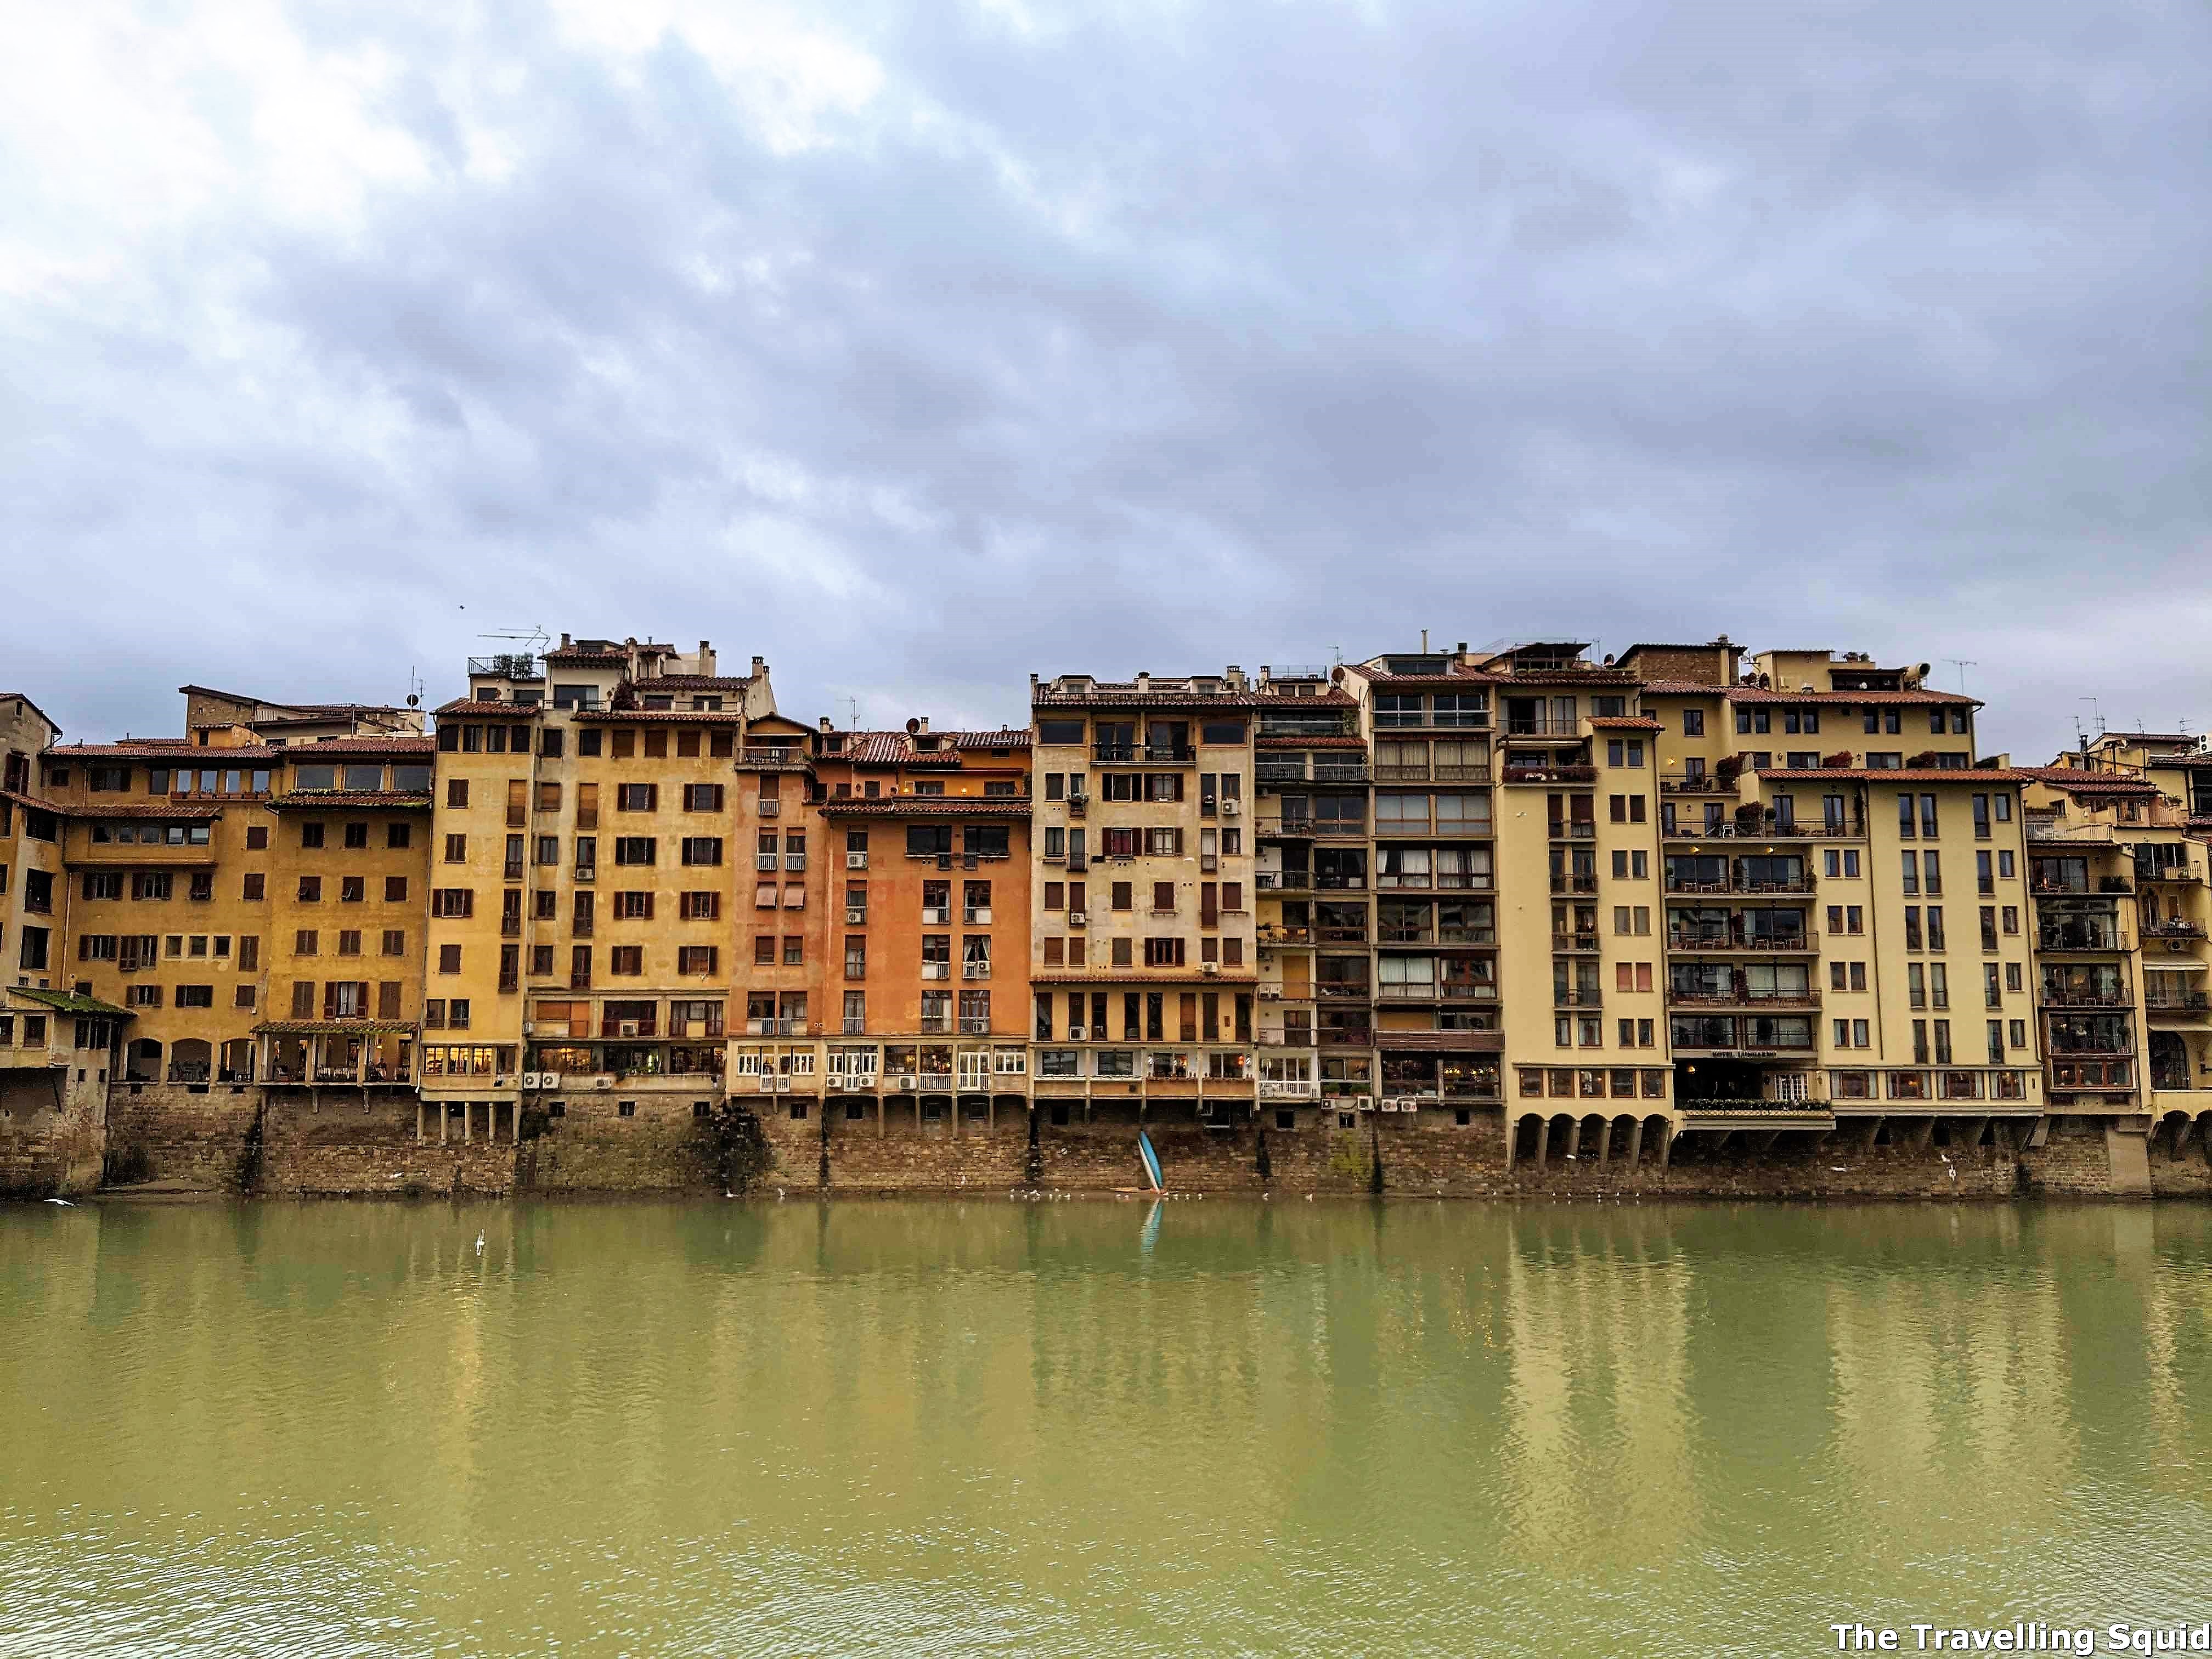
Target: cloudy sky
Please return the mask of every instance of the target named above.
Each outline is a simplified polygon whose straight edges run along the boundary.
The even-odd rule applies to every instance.
[[[1989,744],[2046,750],[2097,705],[2112,725],[2212,724],[2212,518],[2207,487],[2212,24],[2196,0],[1680,0],[870,3],[842,7],[627,0],[96,2],[19,9],[0,60],[0,548],[9,617],[0,672],[82,738],[174,729],[184,680],[304,699],[448,696],[484,632],[522,627],[696,641],[769,658],[787,712],[994,724],[1025,718],[1025,674],[1310,662],[1437,640],[1707,638],[1926,659],[1993,702]]]

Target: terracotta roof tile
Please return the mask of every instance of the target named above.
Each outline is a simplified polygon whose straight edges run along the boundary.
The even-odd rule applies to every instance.
[[[363,1018],[360,1019],[266,1020],[250,1028],[253,1035],[305,1035],[416,1031],[417,1023],[413,1021]],[[465,1031],[460,1034],[462,1041],[469,1041],[470,1034]],[[495,1040],[487,1036],[478,1040],[486,1042]]]
[[[1760,769],[1756,773],[1760,779],[1790,780],[1860,780],[1883,781],[1964,784],[2016,783],[2028,781],[2019,769],[1942,769],[1935,768],[1861,769],[1822,767],[1809,769]]]
[[[633,688],[643,695],[648,689],[702,691],[728,690],[741,691],[749,689],[752,683],[751,676],[711,676],[678,674],[656,676],[647,679],[633,682]]]
[[[2155,794],[2160,793],[2156,784],[2148,780],[2122,777],[2115,775],[2063,767],[2024,767],[2014,769],[2025,776],[2078,793]]]
[[[289,793],[270,798],[268,804],[275,810],[286,811],[368,809],[430,811],[434,802],[430,792],[363,791],[314,791]]]
[[[610,724],[631,723],[667,724],[692,724],[735,726],[744,720],[741,710],[713,711],[632,708],[601,708],[574,711],[574,718],[580,721]]]
[[[1664,729],[1659,721],[1649,716],[1590,716],[1592,728],[1646,731],[1655,732]]]
[[[434,736],[412,733],[358,734],[305,744],[288,745],[283,753],[297,763],[313,763],[324,757],[414,755],[427,756],[437,752]]]
[[[463,697],[453,700],[432,710],[433,715],[517,719],[532,719],[543,712],[544,705],[503,702],[480,702]]]
[[[75,819],[93,820],[132,819],[179,820],[210,820],[221,816],[222,805],[194,801],[180,802],[158,801],[109,805],[88,805],[70,809],[68,816]],[[224,804],[247,806],[262,805],[267,798],[255,795],[239,796]]]
[[[1345,734],[1294,736],[1261,736],[1255,740],[1255,747],[1265,750],[1302,750],[1316,749],[1365,750],[1367,741],[1357,735]]]
[[[1980,707],[1980,701],[1963,695],[1924,690],[1897,690],[1800,691],[1739,686],[1726,689],[1729,702],[1752,704],[1893,705],[1899,704]]]
[[[59,745],[46,752],[55,760],[138,759],[173,766],[180,762],[197,767],[217,768],[235,765],[262,765],[293,750],[258,746],[217,748],[191,744],[179,739],[134,739],[112,743]]]
[[[927,797],[908,796],[873,798],[832,798],[810,804],[820,813],[833,816],[881,816],[959,817],[1028,819],[1031,813],[1029,798],[960,796]]]
[[[1650,679],[1641,683],[1642,694],[1647,696],[1723,696],[1734,688],[1718,684],[1698,682]]]

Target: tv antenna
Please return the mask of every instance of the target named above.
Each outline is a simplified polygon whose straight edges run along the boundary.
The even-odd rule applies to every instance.
[[[1962,696],[1966,694],[1966,671],[1968,667],[1978,665],[1978,659],[1966,659],[1945,658],[1944,660],[1954,665],[1959,671],[1960,691]]]
[[[2105,734],[2107,728],[2102,717],[2099,699],[2092,695],[2077,697],[2077,701],[2089,702],[2092,705],[2094,720],[2098,735],[2101,736]]]
[[[423,683],[414,666],[410,665],[408,682],[408,690],[405,699],[406,706],[410,708],[419,708],[422,702],[424,689]]]
[[[848,704],[849,714],[849,729],[857,731],[860,726],[859,716],[859,703],[856,696],[848,695],[842,700]]]
[[[550,641],[550,635],[540,626],[534,625],[528,629],[511,629],[489,631],[479,635],[480,638],[522,642],[531,655],[539,654]]]

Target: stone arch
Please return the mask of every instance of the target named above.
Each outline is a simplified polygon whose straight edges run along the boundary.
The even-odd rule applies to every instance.
[[[183,1038],[171,1044],[169,1073],[171,1081],[191,1083],[207,1083],[212,1079],[213,1048],[206,1039]]]
[[[131,1082],[156,1082],[161,1079],[163,1043],[150,1038],[136,1038],[126,1044],[125,1060],[125,1080]]]

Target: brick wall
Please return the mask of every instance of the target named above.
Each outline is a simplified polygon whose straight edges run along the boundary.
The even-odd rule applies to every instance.
[[[142,1169],[147,1179],[181,1182],[213,1190],[233,1186],[261,1099],[259,1088],[216,1085],[198,1094],[182,1085],[116,1085],[110,1095],[107,1143],[111,1165]]]

